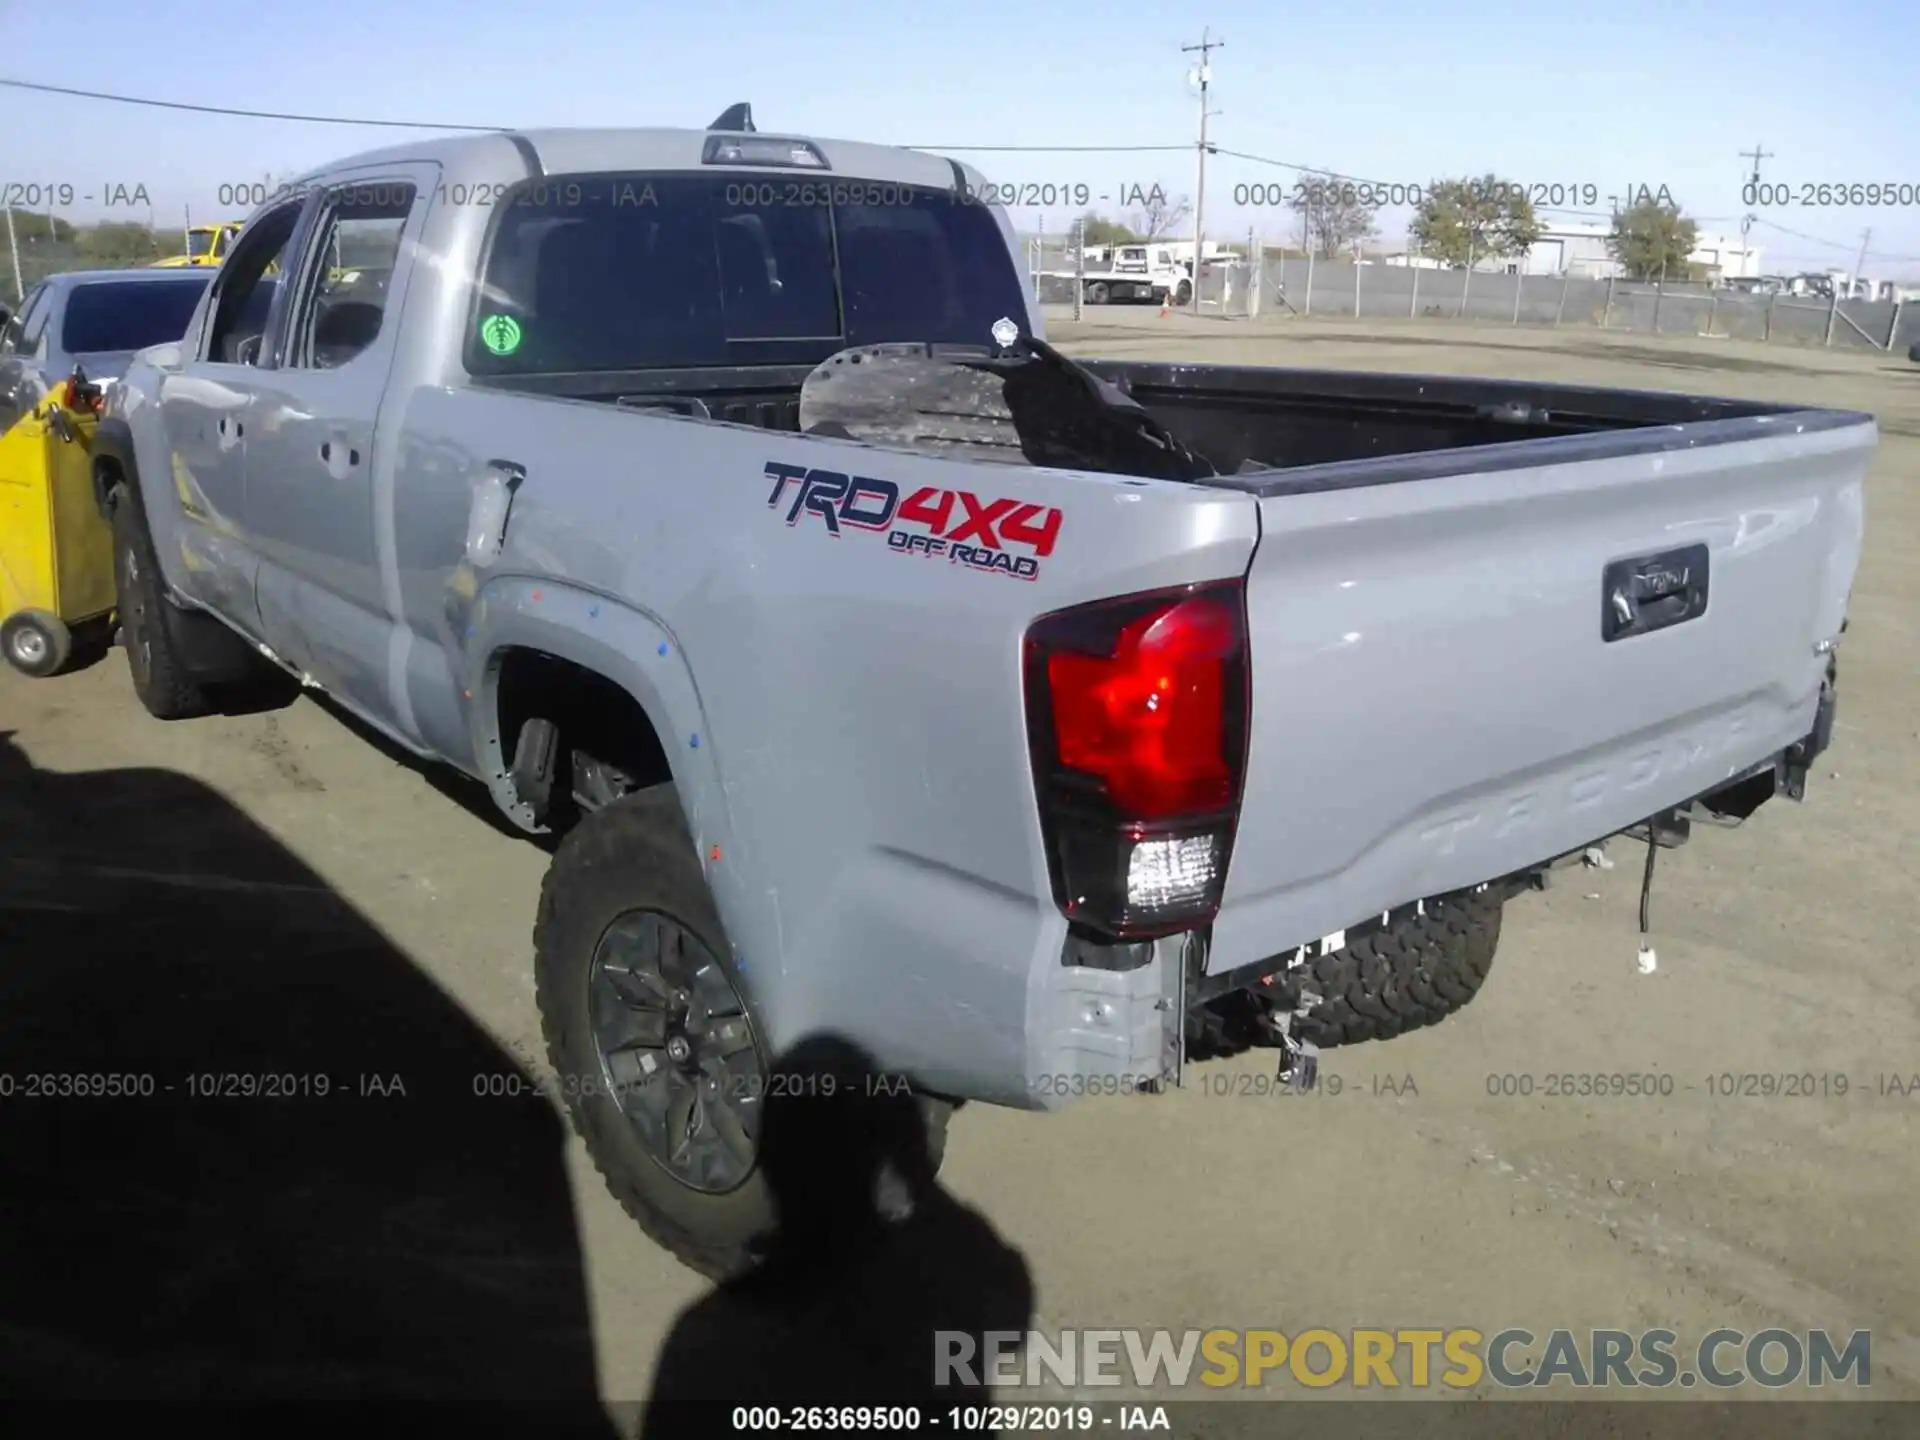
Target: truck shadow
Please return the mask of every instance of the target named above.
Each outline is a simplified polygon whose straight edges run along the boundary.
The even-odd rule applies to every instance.
[[[37,769],[0,731],[0,1394],[81,1416],[100,1402],[137,1402],[145,1419],[166,1409],[379,1401],[409,1401],[433,1418],[457,1415],[465,1432],[613,1436],[599,1400],[585,1283],[558,1115],[531,1092],[526,1073],[362,915],[217,792],[185,776],[146,768],[61,775]]]
[[[1032,1320],[1033,1284],[1023,1256],[935,1181],[915,1100],[880,1077],[863,1051],[830,1035],[801,1043],[775,1067],[761,1156],[778,1203],[782,1236],[753,1280],[719,1287],[681,1314],[657,1363],[654,1393],[644,1411],[602,1408],[562,1122],[523,1069],[323,879],[209,786],[164,769],[43,772],[0,730],[0,1394],[74,1418],[125,1403],[146,1419],[181,1409],[204,1436],[213,1420],[265,1423],[264,1409],[394,1402],[471,1435],[695,1437],[728,1433],[736,1404],[916,1404],[926,1416],[992,1398],[979,1386],[937,1383],[935,1332],[1025,1331]],[[910,1217],[881,1215],[881,1171],[895,1209],[910,1197]]]
[[[720,1285],[679,1316],[660,1355],[639,1434],[642,1440],[729,1434],[737,1406],[827,1406],[917,1407],[923,1425],[943,1425],[951,1407],[989,1405],[993,1397],[986,1385],[974,1384],[987,1331],[1024,1335],[1034,1315],[1034,1284],[1023,1255],[935,1180],[918,1102],[852,1041],[822,1032],[794,1045],[771,1069],[759,1163],[775,1198],[780,1232],[761,1269],[745,1280]],[[937,1361],[941,1354],[958,1355],[968,1367],[945,1375]],[[907,1433],[920,1425],[881,1425],[879,1433]]]

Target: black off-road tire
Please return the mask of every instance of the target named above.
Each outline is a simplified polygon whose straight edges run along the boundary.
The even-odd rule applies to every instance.
[[[1463,892],[1427,902],[1425,913],[1364,935],[1334,953],[1309,961],[1304,971],[1275,986],[1278,1004],[1289,1009],[1297,1005],[1300,990],[1307,985],[1324,998],[1296,1023],[1295,1034],[1325,1049],[1388,1038],[1437,1023],[1470,1003],[1484,985],[1497,949],[1504,906],[1502,889],[1490,886],[1485,892]]]
[[[215,707],[207,691],[191,674],[166,617],[170,606],[144,511],[135,489],[122,485],[113,491],[111,511],[118,618],[135,693],[151,716],[166,721],[211,714]]]
[[[1293,1013],[1308,987],[1323,998],[1305,1016],[1295,1019],[1292,1034],[1325,1049],[1387,1039],[1439,1022],[1471,1002],[1486,981],[1497,948],[1504,905],[1502,888],[1493,886],[1482,892],[1461,892],[1426,902],[1425,912],[1368,933],[1271,985],[1221,997],[1189,1015],[1188,1052],[1193,1059],[1219,1058],[1273,1042],[1269,1021],[1272,1012]]]
[[[589,989],[596,947],[614,918],[639,908],[658,911],[678,922],[705,945],[744,1001],[763,1070],[773,1067],[751,992],[738,972],[694,844],[671,784],[634,793],[585,816],[560,842],[543,883],[534,937],[536,992],[549,1059],[559,1076],[583,1079],[600,1075],[600,1062],[590,1022]],[[560,1087],[572,1122],[609,1189],[645,1233],[695,1271],[717,1282],[740,1278],[759,1267],[778,1222],[774,1198],[757,1163],[738,1186],[724,1193],[704,1192],[682,1183],[650,1155],[616,1100],[592,1083],[563,1083]],[[927,1157],[936,1171],[943,1156],[949,1104],[923,1096]]]

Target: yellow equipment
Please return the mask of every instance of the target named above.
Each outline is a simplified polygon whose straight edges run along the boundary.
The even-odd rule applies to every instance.
[[[66,380],[0,437],[0,652],[17,671],[36,677],[55,675],[73,655],[75,629],[96,624],[103,633],[116,603],[111,530],[96,508],[91,481],[91,443],[97,423],[98,389]]]
[[[225,257],[242,228],[243,222],[234,221],[208,225],[190,226],[187,231],[187,253],[151,262],[150,268],[169,268],[218,266]]]

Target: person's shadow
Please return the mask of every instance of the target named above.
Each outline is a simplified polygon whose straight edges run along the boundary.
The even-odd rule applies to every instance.
[[[779,1225],[761,1264],[746,1278],[719,1286],[680,1315],[660,1355],[640,1431],[641,1440],[678,1440],[732,1433],[735,1407],[815,1405],[919,1408],[921,1433],[952,1407],[990,1403],[982,1362],[988,1331],[1024,1336],[1033,1316],[1033,1284],[1026,1262],[985,1220],[935,1182],[920,1105],[899,1079],[882,1076],[860,1046],[824,1033],[795,1045],[771,1070],[762,1127],[760,1163],[775,1199]],[[959,1369],[940,1364],[943,1354],[967,1361]],[[867,1434],[910,1433],[880,1425]]]
[[[41,771],[0,731],[0,1398],[53,1413],[35,1433],[75,1433],[122,1413],[125,1433],[186,1419],[192,1432],[283,1433],[288,1415],[334,1415],[337,1428],[404,1404],[418,1433],[452,1422],[464,1434],[614,1436],[600,1398],[561,1119],[518,1064],[342,896],[212,788],[167,770]]]

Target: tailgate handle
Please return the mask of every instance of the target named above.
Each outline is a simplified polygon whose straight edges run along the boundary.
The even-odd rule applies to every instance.
[[[1602,640],[1607,643],[1685,623],[1705,613],[1708,603],[1709,551],[1704,543],[1675,550],[1617,560],[1605,566],[1602,588]]]

